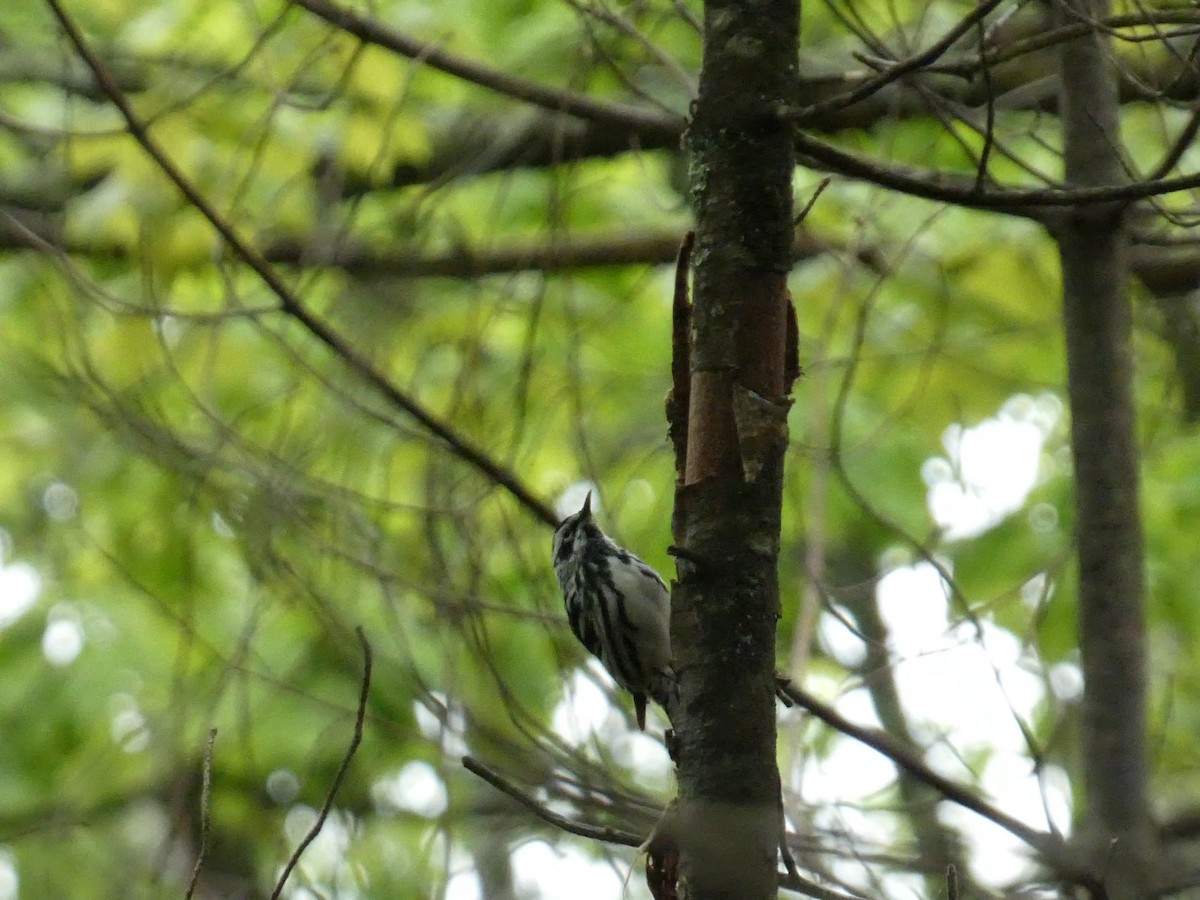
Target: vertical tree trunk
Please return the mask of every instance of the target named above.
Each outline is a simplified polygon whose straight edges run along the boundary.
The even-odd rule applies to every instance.
[[[1066,216],[1057,234],[1061,256],[1077,515],[1080,642],[1085,683],[1083,730],[1086,806],[1083,835],[1092,853],[1093,871],[1103,878],[1110,900],[1146,896],[1147,865],[1151,848],[1147,793],[1143,541],[1140,522],[1138,452],[1133,398],[1127,237],[1120,208],[1083,207]],[[1064,44],[1060,53],[1061,78],[1060,113],[1064,125],[1065,179],[1077,186],[1111,185],[1122,179],[1120,139],[1117,121],[1117,84],[1106,36],[1097,26],[1084,37]],[[1071,21],[1100,22],[1109,13],[1107,0],[1066,0],[1061,15]]]
[[[677,716],[681,869],[690,899],[775,897],[780,817],[774,699],[775,632],[778,615],[777,561],[787,405],[795,366],[787,361],[790,306],[785,279],[791,263],[793,153],[789,127],[780,116],[795,91],[799,9],[797,0],[719,0],[705,4],[703,68],[689,136],[692,186],[697,219],[696,272],[686,447],[676,499],[676,541],[683,553],[674,597],[673,637],[681,684]]]

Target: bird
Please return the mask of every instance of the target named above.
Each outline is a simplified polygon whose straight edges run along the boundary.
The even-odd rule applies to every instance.
[[[609,538],[597,524],[591,510],[590,490],[579,512],[565,518],[555,530],[552,549],[554,570],[560,585],[571,631],[589,652],[598,658],[615,681],[632,695],[638,727],[644,731],[648,695],[665,707],[668,687],[672,682],[670,631],[670,593],[663,579],[650,565]]]

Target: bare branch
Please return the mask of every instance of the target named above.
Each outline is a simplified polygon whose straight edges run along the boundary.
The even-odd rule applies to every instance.
[[[834,709],[802,689],[789,682],[780,686],[790,699],[836,730],[863,743],[886,757],[909,774],[937,789],[945,798],[978,814],[1009,832],[1037,851],[1046,863],[1061,875],[1079,883],[1091,883],[1091,876],[1079,868],[1069,854],[1065,845],[1051,834],[1037,831],[984,801],[973,791],[935,772],[925,763],[918,750],[905,746],[886,733],[852,723]]]
[[[1151,197],[1200,187],[1200,173],[1119,185],[1033,189],[1006,188],[991,190],[975,189],[975,180],[955,173],[924,170],[881,163],[841,149],[798,130],[795,135],[798,152],[832,171],[915,196],[971,208],[986,209],[1024,217],[1051,224],[1060,216],[1056,209],[1129,203]]]
[[[217,734],[217,728],[211,728],[208,733],[208,738],[202,764],[202,779],[200,803],[200,838],[196,858],[185,895],[185,900],[189,900],[193,897],[203,863],[205,858],[210,828],[210,801],[211,781],[214,747]]]
[[[797,872],[781,872],[779,885],[781,889],[792,891],[819,900],[864,900],[860,896],[846,893],[825,887],[801,875]]]
[[[423,42],[380,22],[323,0],[291,0],[296,4],[334,26],[363,40],[421,62],[448,74],[500,94],[544,108],[622,129],[632,135],[644,133],[678,133],[682,127],[682,117],[638,107],[602,101],[566,90],[553,88],[513,76],[500,70],[454,55],[427,42]]]
[[[294,869],[303,853],[321,831],[333,804],[334,799],[349,768],[351,762],[362,740],[366,709],[371,680],[372,666],[372,654],[370,645],[361,627],[357,627],[355,631],[361,644],[363,655],[363,674],[353,736],[316,819],[309,831],[298,845],[285,866],[271,895],[270,900],[278,900],[289,876]]]
[[[835,110],[845,108],[871,96],[888,85],[935,62],[956,42],[995,9],[1004,0],[984,0],[940,39],[923,52],[886,66],[883,72],[861,83],[857,88],[814,105],[797,111],[792,117],[798,125],[803,126],[812,119]]]
[[[463,756],[462,763],[465,768],[530,810],[541,820],[568,833],[601,842],[637,848],[642,845],[643,839],[637,835],[607,826],[596,826],[578,822],[553,812],[533,797],[516,786],[492,769],[470,756]]]

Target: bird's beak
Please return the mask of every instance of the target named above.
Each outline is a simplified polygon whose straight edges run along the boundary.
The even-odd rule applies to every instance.
[[[581,509],[582,513],[589,516],[591,515],[590,504],[592,493],[593,492],[589,491],[586,497],[583,505]]]

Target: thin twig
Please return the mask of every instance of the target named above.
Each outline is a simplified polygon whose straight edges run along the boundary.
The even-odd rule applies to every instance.
[[[825,887],[799,874],[781,873],[779,883],[780,889],[789,890],[819,900],[865,900],[858,895],[850,894],[833,889]]]
[[[639,45],[654,58],[662,69],[672,75],[678,84],[691,98],[696,92],[696,79],[677,59],[656,43],[629,18],[595,0],[565,0],[576,12],[585,17],[591,17],[610,26]]]
[[[372,651],[361,626],[354,629],[363,650],[363,674],[353,736],[320,810],[316,820],[289,859],[269,899],[278,900],[288,878],[298,863],[303,853],[321,831],[350,764],[362,740],[372,669]]]
[[[832,177],[826,176],[818,183],[812,194],[803,207],[795,216],[793,222],[795,226],[798,226],[805,220],[819,198],[832,181]]]
[[[217,732],[217,728],[211,728],[208,733],[208,737],[202,765],[202,779],[200,803],[201,814],[199,844],[196,858],[185,895],[185,900],[192,900],[207,850],[207,845],[210,828],[210,802],[211,776],[214,748]]]
[[[58,0],[45,0],[70,40],[93,73],[101,89],[124,118],[129,133],[193,207],[201,213],[240,259],[253,270],[280,302],[280,310],[294,320],[388,400],[445,443],[455,455],[504,488],[532,514],[552,527],[559,523],[552,507],[532,494],[511,470],[496,461],[448,424],[435,416],[414,398],[398,388],[337,333],[306,308],[298,296],[263,257],[216,209],[166,153],[137,116],[126,96]]]
[[[983,24],[981,20],[977,24],[982,80],[986,102],[984,144],[980,154],[975,187],[976,191],[982,191],[988,179],[989,161],[995,138],[996,97],[988,57]]]
[[[1144,33],[1145,26],[1172,25],[1195,25],[1200,19],[1200,11],[1189,4],[1169,8],[1112,15],[1092,22],[1080,21],[1041,31],[996,48],[990,58],[991,65],[996,66],[1059,45],[1091,33],[1098,28],[1110,34],[1117,39],[1134,43],[1150,41],[1161,42],[1163,37],[1176,38],[1195,35],[1195,28],[1188,28],[1175,32]],[[947,61],[937,67],[938,72],[970,78],[983,63],[976,56],[964,59]],[[1136,29],[1133,34],[1123,35],[1115,31],[1122,28]]]
[[[1200,129],[1200,109],[1192,112],[1191,116],[1174,143],[1147,178],[1152,181],[1159,180],[1167,176],[1181,160],[1185,153],[1192,148],[1194,141]]]
[[[1004,0],[985,0],[952,28],[939,40],[922,52],[888,66],[882,73],[863,82],[857,87],[841,95],[800,110],[794,118],[802,124],[827,113],[840,110],[871,96],[889,84],[936,61],[957,41],[998,6]]]
[[[787,842],[786,818],[783,811],[781,792],[780,806],[779,839],[779,851],[787,876],[792,878],[799,877],[798,866]]]
[[[579,822],[553,812],[536,799],[513,784],[492,769],[470,756],[463,756],[462,763],[465,768],[528,809],[540,819],[568,833],[606,843],[638,848],[644,843],[643,838],[628,832],[606,826],[597,826]]]

